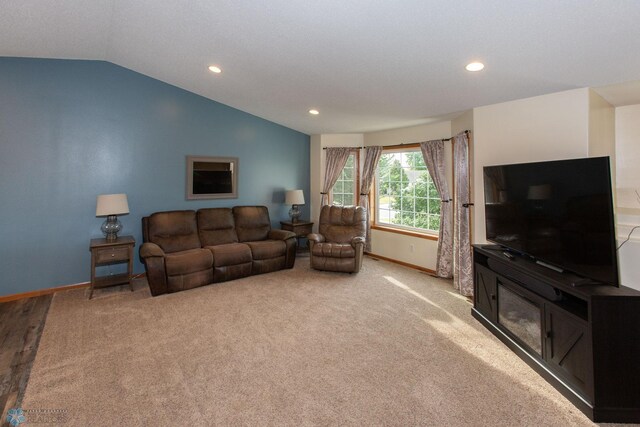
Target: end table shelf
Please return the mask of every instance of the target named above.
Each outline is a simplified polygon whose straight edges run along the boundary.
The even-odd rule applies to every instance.
[[[108,241],[103,238],[91,239],[90,243],[91,259],[91,284],[89,298],[91,300],[94,289],[111,286],[125,284],[129,284],[131,291],[133,291],[131,280],[133,269],[133,249],[135,245],[135,239],[131,236],[122,236],[113,241]],[[128,263],[127,273],[102,276],[96,276],[96,267],[115,264]]]

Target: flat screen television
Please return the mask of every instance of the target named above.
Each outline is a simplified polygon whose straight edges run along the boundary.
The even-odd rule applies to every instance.
[[[491,166],[484,167],[485,220],[487,240],[533,258],[538,262],[555,269],[572,272],[598,283],[619,286],[610,163],[609,157],[588,158]]]

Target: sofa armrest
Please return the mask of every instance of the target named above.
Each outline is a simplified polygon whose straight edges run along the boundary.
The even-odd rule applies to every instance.
[[[294,266],[297,250],[298,242],[297,237],[295,233],[290,231],[278,229],[272,229],[268,234],[268,239],[284,241],[286,246],[285,263],[285,268],[293,268]]]
[[[143,259],[151,257],[164,257],[165,253],[157,244],[146,242],[141,245],[140,250],[140,255]]]
[[[356,248],[357,245],[364,245],[365,243],[365,238],[360,236],[359,236],[352,238],[351,243],[352,247]]]
[[[275,229],[273,229],[269,231],[268,238],[274,240],[286,240],[292,238],[296,238],[296,234],[293,232],[285,230]]]
[[[319,243],[323,242],[325,241],[325,237],[321,234],[317,233],[307,234],[307,238],[310,242]]]
[[[164,252],[158,245],[148,242],[142,244],[140,248],[140,256],[142,259],[146,270],[147,280],[152,295],[155,296],[163,294],[168,292],[165,264]]]

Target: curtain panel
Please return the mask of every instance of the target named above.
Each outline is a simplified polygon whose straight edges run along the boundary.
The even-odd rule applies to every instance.
[[[365,159],[362,174],[360,190],[359,205],[365,208],[367,214],[365,252],[371,252],[371,215],[369,215],[369,195],[375,174],[378,162],[383,150],[382,146],[371,146],[365,148]]]
[[[464,132],[455,136],[453,149],[454,165],[455,202],[454,217],[454,263],[453,268],[454,286],[463,296],[472,296],[474,289],[473,282],[471,244],[470,239],[470,210],[469,151],[469,140],[468,133]]]
[[[422,154],[429,173],[440,196],[441,202],[439,236],[437,252],[436,275],[443,278],[451,278],[453,275],[453,252],[452,205],[445,170],[445,164],[444,141],[440,140],[434,140],[420,143]]]
[[[352,149],[343,147],[326,148],[325,171],[321,201],[321,206],[327,205],[329,199],[328,195],[331,190],[337,181],[347,161]]]

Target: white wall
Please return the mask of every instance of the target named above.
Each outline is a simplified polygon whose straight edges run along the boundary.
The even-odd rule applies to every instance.
[[[310,163],[309,167],[310,173],[310,190],[311,194],[305,195],[305,199],[310,206],[310,221],[317,223],[317,218],[319,217],[320,193],[322,190],[323,174],[321,166],[323,153],[322,146],[322,135],[311,135],[310,140]],[[317,224],[314,224],[314,231],[317,231]]]
[[[590,157],[610,156],[611,161],[610,163],[612,171],[612,182],[615,199],[616,179],[616,162],[615,119],[615,108],[594,91],[590,88],[589,93],[589,132],[588,151]]]
[[[473,136],[473,180],[474,184],[473,199],[475,205],[473,213],[473,243],[486,243],[484,210],[483,177],[483,167],[489,165],[553,160],[588,156],[589,106],[589,89],[585,88],[475,108],[473,112],[474,131]]]
[[[469,110],[451,121],[451,134],[455,135],[466,130],[474,130],[474,117],[473,110]]]
[[[617,205],[616,209],[618,244],[622,243],[633,227],[640,224],[640,202],[635,192],[640,192],[640,104],[615,108],[616,158]],[[636,229],[629,241],[622,246],[619,251],[619,259],[621,283],[626,286],[640,290],[640,266],[638,262],[640,258],[640,229]]]
[[[396,129],[366,133],[364,135],[364,142],[365,146],[380,145],[391,145],[416,143],[434,139],[447,138],[451,136],[451,121],[442,121],[433,123]]]
[[[617,206],[622,213],[640,215],[640,208],[635,191],[640,192],[640,104],[615,108],[615,115],[616,151],[616,164]]]

